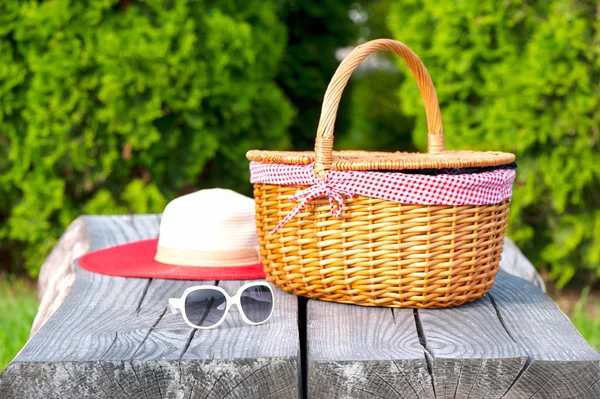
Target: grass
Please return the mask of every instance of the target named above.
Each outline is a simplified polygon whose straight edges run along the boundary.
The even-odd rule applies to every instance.
[[[590,289],[587,287],[582,290],[581,295],[575,305],[571,316],[571,320],[575,326],[586,340],[597,350],[600,351],[600,300],[593,301],[589,297]]]
[[[0,272],[0,371],[2,371],[21,349],[28,339],[31,326],[38,309],[38,305],[35,282],[25,278],[19,278],[12,276],[6,276]]]

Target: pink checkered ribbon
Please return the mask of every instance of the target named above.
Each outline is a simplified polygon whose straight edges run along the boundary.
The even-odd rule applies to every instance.
[[[318,197],[325,196],[329,198],[330,209],[333,216],[340,217],[343,210],[344,202],[342,194],[351,199],[355,193],[345,188],[344,179],[353,179],[353,173],[349,172],[348,174],[331,178],[330,174],[327,175],[325,180],[315,178],[316,183],[308,188],[297,192],[293,196],[289,197],[289,201],[297,201],[303,199],[269,234],[274,234],[284,225],[301,211],[306,205],[310,201]],[[335,203],[337,201],[337,208]]]
[[[343,204],[343,196],[362,195],[407,204],[434,205],[483,205],[499,203],[512,197],[512,185],[515,178],[515,171],[511,169],[503,169],[480,173],[459,175],[436,175],[409,174],[394,172],[349,171],[329,170],[324,182],[313,174],[313,164],[305,165],[272,164],[268,163],[250,162],[251,183],[286,185],[312,186],[300,191],[289,199],[295,201],[302,198],[301,203],[281,221],[273,232],[275,232],[296,215],[311,200],[320,196],[328,196],[335,216],[341,215]],[[333,206],[335,201],[338,205],[337,209]]]

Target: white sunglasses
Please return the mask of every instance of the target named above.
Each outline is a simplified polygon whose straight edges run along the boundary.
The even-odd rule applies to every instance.
[[[200,329],[210,329],[218,327],[225,319],[232,305],[237,305],[243,320],[250,325],[257,325],[265,323],[272,315],[274,307],[274,297],[272,287],[267,283],[260,282],[246,284],[239,288],[236,294],[232,297],[221,287],[210,285],[194,286],[185,290],[181,298],[169,298],[169,306],[174,315],[180,310],[186,323],[193,328]]]

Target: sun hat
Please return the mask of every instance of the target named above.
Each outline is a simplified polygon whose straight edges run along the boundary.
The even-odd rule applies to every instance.
[[[206,189],[176,198],[167,205],[162,216],[158,238],[133,242],[91,252],[78,259],[79,266],[86,270],[102,274],[125,277],[202,280],[234,280],[264,278],[265,276],[259,255],[255,221],[255,205],[252,199],[230,190],[222,189]]]

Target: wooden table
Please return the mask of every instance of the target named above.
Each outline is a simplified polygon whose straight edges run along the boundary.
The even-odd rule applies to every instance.
[[[0,377],[0,398],[290,398],[295,397],[340,398],[600,398],[600,355],[585,341],[555,304],[542,292],[540,278],[511,241],[507,240],[501,267],[532,281],[501,272],[490,294],[475,303],[452,309],[426,310],[370,308],[308,300],[276,290],[277,304],[273,318],[266,324],[253,327],[245,325],[234,312],[219,329],[199,331],[188,328],[180,316],[167,312],[167,300],[197,282],[106,277],[81,270],[72,261],[87,251],[158,235],[159,215],[81,217],[72,224],[46,262],[40,277],[41,306],[28,343]],[[233,293],[244,281],[218,281],[218,285]]]

